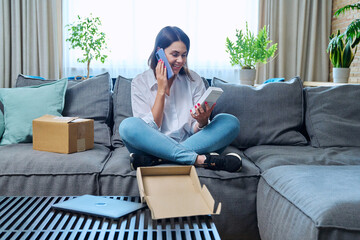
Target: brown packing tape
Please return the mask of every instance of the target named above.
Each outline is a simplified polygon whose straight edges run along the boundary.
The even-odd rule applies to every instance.
[[[77,128],[75,124],[70,124],[72,123],[68,124],[67,123],[68,129],[68,138],[65,140],[68,141],[68,153],[72,153],[77,152]]]
[[[86,137],[86,129],[87,125],[83,124],[77,124],[78,126],[77,137],[78,139],[82,139]]]
[[[75,123],[77,126],[77,143],[76,141],[77,147],[77,152],[81,152],[86,150],[86,126],[85,124],[81,124]]]
[[[82,139],[77,139],[77,152],[81,152],[86,150],[86,142],[85,138],[80,138]]]

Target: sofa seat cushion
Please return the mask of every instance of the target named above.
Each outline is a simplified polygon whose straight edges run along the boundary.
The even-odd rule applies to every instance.
[[[23,144],[13,144],[0,147],[1,164],[0,173],[0,195],[64,195],[95,194],[99,194],[98,176],[107,161],[110,151],[106,146],[95,144],[93,149],[82,152],[70,154],[63,154],[39,151],[33,150],[31,143]]]
[[[111,155],[106,165],[100,175],[100,183],[102,187],[101,190],[101,195],[114,195],[135,196],[139,196],[139,194],[136,177],[136,171],[131,171],[130,167],[129,158],[129,153],[126,147],[120,147],[115,149],[111,153]]]
[[[328,239],[360,239],[360,166],[280,166],[268,170],[264,172],[259,183],[257,199],[258,218],[260,234],[262,239]]]
[[[214,220],[222,238],[227,239],[259,239],[257,227],[255,202],[257,186],[260,175],[259,169],[250,161],[243,156],[243,168],[241,172],[237,173],[231,173],[224,171],[216,171],[200,168],[196,168],[201,184],[205,184],[217,203],[222,202],[222,210],[220,216],[213,216]],[[110,158],[100,176],[101,190],[101,195],[122,195],[139,196],[139,192],[136,177],[136,171],[131,171],[129,161],[129,153],[125,146],[114,149]],[[236,152],[242,155],[240,151],[233,147],[228,147],[224,152]],[[227,222],[236,222],[237,224],[228,225]]]
[[[284,165],[360,165],[360,147],[342,147],[320,148],[309,146],[282,146],[264,145],[250,148],[245,150],[244,154],[260,168],[261,172],[273,167]]]
[[[215,171],[202,168],[197,168],[197,172],[199,177],[204,178],[212,178],[224,180],[228,180],[241,178],[248,177],[259,177],[260,173],[259,169],[250,161],[246,158],[242,152],[233,146],[228,146],[222,154],[226,154],[230,152],[234,152],[238,154],[242,157],[242,162],[243,166],[241,171],[236,173],[232,173],[225,171]],[[129,156],[130,154],[126,147],[120,147],[115,149],[114,149],[109,160],[101,173],[101,177],[109,176],[136,177],[136,171],[132,171],[130,168]],[[169,163],[163,165],[177,165]]]

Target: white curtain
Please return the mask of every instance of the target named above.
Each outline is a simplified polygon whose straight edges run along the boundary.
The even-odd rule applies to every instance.
[[[35,75],[47,78],[59,78],[61,69],[61,4],[61,0],[42,1],[34,0],[0,0],[0,87],[11,87],[15,85],[16,78],[19,73],[30,75]]]
[[[152,50],[156,35],[164,26],[178,26],[189,36],[191,44],[188,60],[189,68],[195,71],[202,76],[208,78],[218,77],[231,82],[238,82],[238,68],[231,66],[225,46],[226,36],[234,41],[236,29],[244,29],[247,20],[251,30],[257,33],[258,9],[258,1],[238,0],[224,0],[220,1],[198,0],[173,1],[167,0],[134,0],[130,1],[104,0],[100,2],[95,0],[79,0],[75,1],[63,0],[63,25],[74,22],[78,14],[83,17],[91,15],[101,18],[102,24],[102,29],[106,34],[109,52],[105,64],[93,61],[91,65],[90,75],[95,75],[107,71],[114,77],[121,75],[125,77],[134,77],[148,68],[147,61]],[[69,50],[69,44],[64,40],[68,37],[65,30],[63,47],[64,65],[64,77],[80,75],[86,75],[86,65],[76,62],[77,57],[80,53],[74,50]]]
[[[277,57],[272,61],[265,65],[260,65],[258,69],[258,83],[261,83],[268,78],[277,77],[283,77],[288,79],[298,75],[304,81],[328,81],[329,75],[329,59],[326,50],[329,41],[328,38],[331,31],[332,1],[316,0],[260,0],[259,7],[259,26],[270,25],[270,39],[278,43]]]

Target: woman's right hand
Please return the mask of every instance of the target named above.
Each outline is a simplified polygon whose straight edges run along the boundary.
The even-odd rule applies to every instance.
[[[159,91],[162,93],[167,93],[168,85],[167,75],[166,68],[163,61],[161,60],[159,60],[155,70],[156,72],[156,77],[158,85],[158,93]]]
[[[159,60],[155,70],[156,78],[158,84],[158,88],[157,93],[154,104],[152,108],[152,112],[154,119],[155,122],[159,128],[161,127],[163,118],[163,114],[165,102],[165,94],[169,95],[169,89],[167,77],[166,69],[162,60]]]

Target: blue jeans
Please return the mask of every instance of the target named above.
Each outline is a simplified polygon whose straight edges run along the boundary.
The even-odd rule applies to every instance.
[[[132,117],[123,120],[119,127],[119,132],[122,139],[129,152],[144,155],[149,155],[181,164],[192,165],[194,164],[198,155],[206,154],[212,152],[216,152],[220,153],[238,136],[240,129],[240,124],[237,118],[229,114],[223,113],[215,116],[213,120],[202,130],[192,135],[183,142],[179,143],[173,139],[165,135],[159,131],[151,127],[140,118]]]

